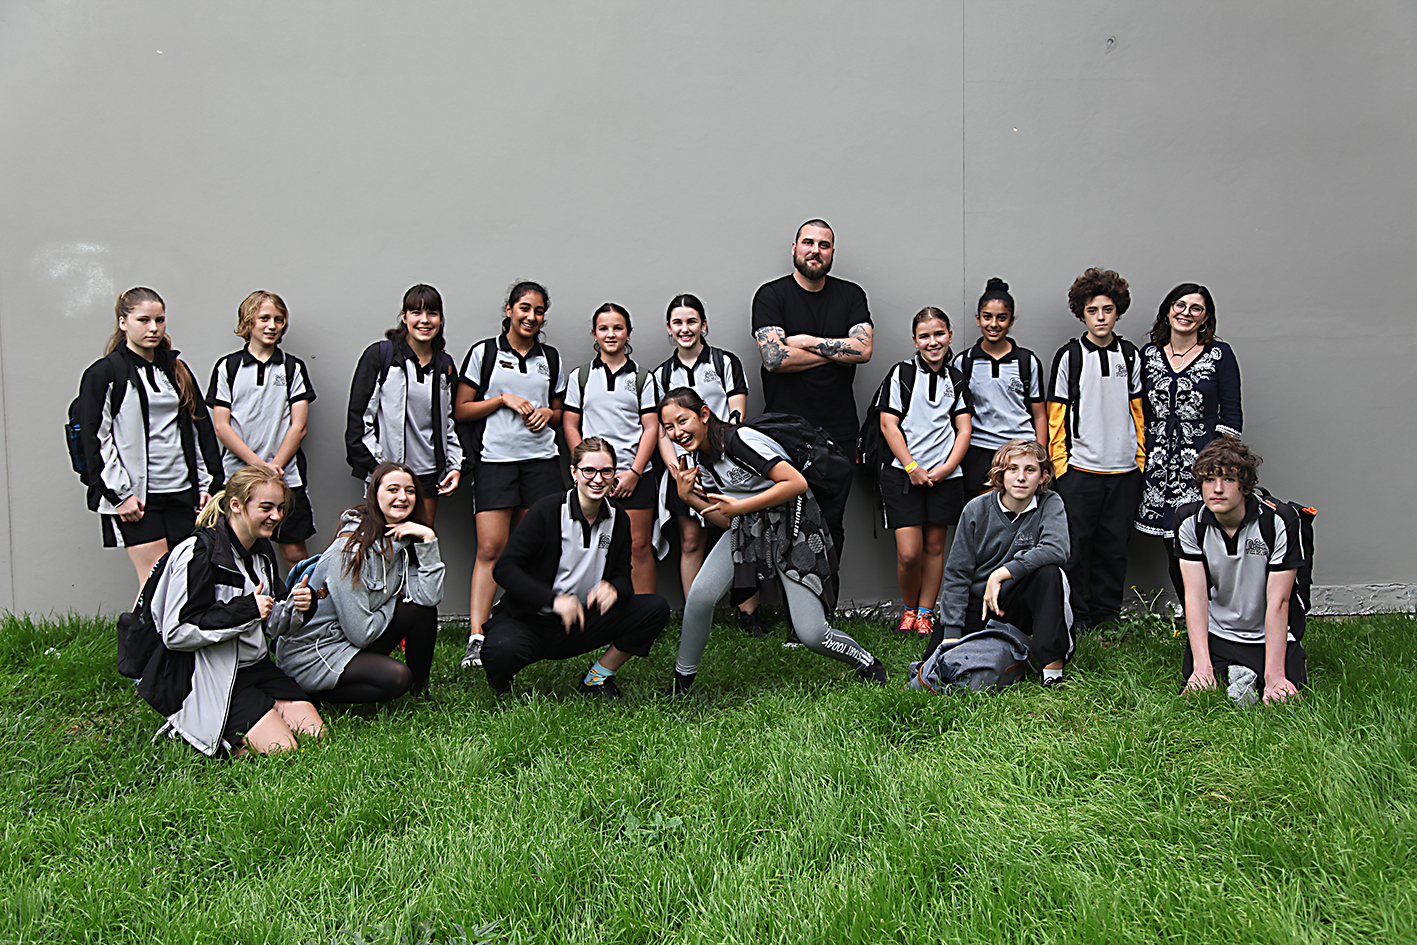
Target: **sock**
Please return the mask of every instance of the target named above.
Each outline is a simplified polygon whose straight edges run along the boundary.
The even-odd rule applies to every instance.
[[[924,618],[933,620],[934,612],[931,608],[921,607],[917,609],[917,614],[919,618]]]
[[[614,671],[605,668],[598,660],[589,670],[583,680],[583,684],[590,686],[602,685],[605,681],[614,675]]]
[[[1042,672],[1044,680],[1059,679],[1063,677],[1064,673],[1063,669],[1054,669],[1044,668]]]

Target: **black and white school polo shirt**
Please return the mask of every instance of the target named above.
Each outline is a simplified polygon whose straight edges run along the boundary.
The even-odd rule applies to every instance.
[[[544,346],[536,341],[526,356],[519,355],[503,334],[496,337],[495,356],[496,360],[486,391],[480,391],[484,400],[506,392],[524,398],[537,408],[550,407],[552,397],[564,398],[567,384],[565,373],[558,363],[558,377],[552,381]],[[483,462],[506,463],[557,458],[557,448],[551,424],[536,432],[529,430],[522,417],[510,409],[499,409],[486,418],[481,458]],[[487,346],[479,341],[469,352],[462,365],[461,381],[477,390],[482,371],[482,358]]]
[[[939,373],[934,371],[918,356],[899,363],[892,368],[882,410],[899,418],[901,429],[911,456],[921,466],[928,470],[941,465],[948,457],[956,441],[955,417],[972,412],[970,391],[961,374],[946,362]],[[914,386],[908,404],[904,403],[903,372],[915,372]],[[962,470],[958,465],[948,478],[962,477]],[[904,470],[904,464],[893,456],[892,466]]]
[[[291,426],[291,403],[317,399],[305,366],[301,360],[276,348],[268,362],[261,362],[245,348],[220,359],[213,368],[206,400],[209,407],[225,407],[231,412],[231,428],[251,450],[267,462],[273,459]],[[228,477],[246,464],[228,450],[223,449],[223,465]],[[285,470],[286,483],[293,488],[304,486],[297,463],[291,462]]]
[[[760,494],[775,485],[768,472],[778,463],[789,460],[786,451],[775,440],[748,426],[735,426],[729,434],[724,454],[708,465],[702,462],[704,454],[700,451],[701,483],[707,492],[716,492],[736,498],[747,498]]]
[[[670,390],[680,387],[693,389],[720,420],[731,421],[729,398],[739,394],[747,394],[749,390],[741,360],[733,352],[704,345],[694,363],[688,367],[680,360],[677,350],[654,370],[653,376],[656,387],[655,402]],[[722,377],[717,369],[713,355],[715,349],[719,352],[723,367]]]
[[[963,378],[970,391],[973,410],[973,420],[970,445],[995,450],[1015,438],[1036,439],[1031,406],[1045,401],[1042,363],[1034,353],[1013,343],[1010,351],[997,360],[983,351],[982,342],[977,342],[969,352],[971,364],[970,375]],[[954,369],[963,372],[966,353],[962,353],[953,360]],[[1027,388],[1024,380],[1022,366],[1026,358],[1029,366]]]
[[[1253,495],[1246,499],[1245,517],[1235,535],[1228,536],[1204,503],[1178,523],[1177,534],[1180,559],[1205,563],[1210,584],[1209,632],[1223,639],[1242,644],[1263,644],[1268,582],[1269,573],[1297,569],[1303,560],[1298,523],[1289,507],[1281,504],[1275,512],[1274,548],[1267,547],[1260,524],[1260,501]],[[1203,542],[1196,541],[1197,522],[1204,523]]]
[[[597,436],[608,441],[614,449],[617,465],[620,469],[633,468],[643,430],[641,418],[643,414],[656,412],[655,385],[646,377],[642,391],[635,392],[639,369],[634,359],[628,359],[618,371],[612,371],[598,356],[590,363],[583,395],[579,385],[580,367],[572,373],[566,393],[564,409],[581,415],[580,431],[582,438]]]
[[[587,521],[575,488],[562,499],[560,510],[560,554],[552,587],[553,596],[568,594],[576,597],[584,604],[590,592],[604,578],[612,544],[615,516],[620,513],[607,501],[602,501],[594,522]]]
[[[1138,468],[1140,399],[1143,393],[1140,360],[1133,346],[1129,373],[1123,347],[1132,345],[1116,334],[1107,347],[1099,347],[1085,335],[1066,343],[1055,355],[1048,395],[1050,402],[1064,406],[1066,427],[1069,432],[1067,464],[1094,473],[1116,473],[1129,472]],[[1075,344],[1081,348],[1081,371],[1077,383],[1077,403],[1071,403],[1071,368],[1068,348]],[[1131,405],[1137,399],[1136,414]]]

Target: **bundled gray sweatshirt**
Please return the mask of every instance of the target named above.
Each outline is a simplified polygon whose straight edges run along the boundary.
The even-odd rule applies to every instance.
[[[946,637],[960,637],[965,623],[965,609],[972,599],[982,599],[990,573],[1002,566],[1007,567],[1014,580],[1019,580],[1041,567],[1051,564],[1063,566],[1069,554],[1069,536],[1064,503],[1060,496],[1051,491],[1037,493],[1035,505],[1011,521],[1001,506],[999,493],[992,490],[973,499],[964,507],[945,566],[941,594],[939,623]]]
[[[342,518],[340,532],[322,554],[308,583],[319,599],[315,613],[303,625],[277,639],[275,653],[277,664],[309,693],[332,688],[351,659],[386,630],[399,600],[435,608],[442,600],[444,571],[437,540],[418,542],[405,538],[395,542],[390,557],[372,548],[366,556],[359,582],[344,574],[346,536],[358,526],[359,515],[347,511]],[[328,595],[320,598],[320,589],[328,590]]]

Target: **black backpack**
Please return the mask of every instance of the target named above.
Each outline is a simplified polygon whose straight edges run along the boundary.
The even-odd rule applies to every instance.
[[[1296,641],[1302,639],[1312,604],[1311,598],[1314,546],[1314,520],[1318,513],[1316,508],[1277,498],[1262,486],[1256,486],[1253,493],[1259,500],[1259,527],[1262,538],[1271,554],[1276,540],[1275,518],[1283,507],[1292,514],[1297,524],[1300,544],[1301,560],[1297,568],[1295,585],[1290,597],[1289,616],[1289,629]],[[1195,515],[1204,505],[1203,501],[1183,505],[1177,512],[1177,522]],[[1208,527],[1198,516],[1196,522],[1196,543],[1203,547],[1204,536]],[[1215,586],[1207,566],[1206,571],[1207,582],[1210,587]]]
[[[1068,438],[1075,438],[1077,434],[1078,407],[1080,396],[1080,379],[1082,371],[1083,353],[1080,338],[1074,337],[1065,346],[1069,365],[1068,388],[1068,401],[1069,407],[1066,417]],[[1137,350],[1132,343],[1117,335],[1116,337],[1123,357],[1129,385],[1137,356]]]
[[[455,426],[464,454],[464,471],[473,469],[480,458],[485,430],[486,418],[473,421],[458,421]],[[482,353],[478,382],[478,391],[485,399],[496,364],[497,342],[498,335],[479,343]],[[559,375],[559,352],[553,347],[543,343],[542,349],[548,368],[548,406],[554,397],[556,382]]]
[[[940,645],[925,661],[910,663],[910,687],[935,693],[991,690],[996,691],[1023,678],[1028,665],[1029,641],[1017,628],[1006,624],[991,623],[982,630],[966,635],[954,643]]]
[[[65,429],[65,438],[73,469],[84,486],[91,485],[81,433],[81,423],[79,417],[80,400],[77,396],[69,405]],[[129,366],[121,348],[106,356],[115,381],[110,391],[110,414],[116,417],[126,394]]]
[[[853,465],[845,453],[825,431],[796,415],[780,413],[765,413],[743,424],[776,441],[785,451],[792,465],[802,473],[819,504],[839,496],[849,488]],[[738,466],[744,465],[729,454],[725,454]]]
[[[889,386],[894,371],[894,367],[881,382],[868,408],[858,436],[858,462],[877,480],[882,469],[893,461],[894,456],[880,429],[880,412],[889,399]],[[903,398],[902,413],[908,411],[912,396],[917,373],[914,369],[900,372]],[[878,508],[882,504],[878,496]]]

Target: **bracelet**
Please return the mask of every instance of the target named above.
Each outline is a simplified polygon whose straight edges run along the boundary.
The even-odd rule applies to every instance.
[[[636,475],[638,477],[642,478],[642,473],[635,469],[633,467],[629,467],[629,471]]]
[[[918,463],[912,460],[909,464],[904,467],[904,471],[908,473],[912,472],[918,467]]]

